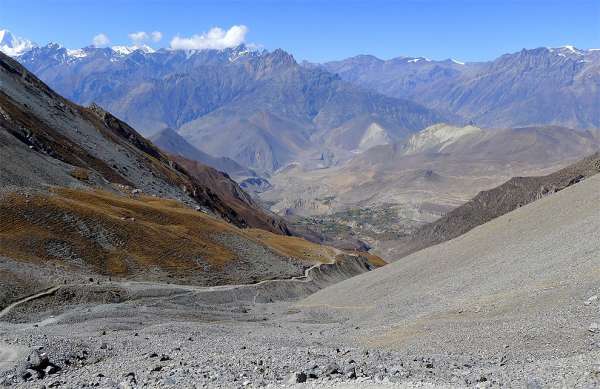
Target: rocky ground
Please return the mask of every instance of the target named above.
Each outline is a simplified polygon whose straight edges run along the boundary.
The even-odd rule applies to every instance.
[[[196,302],[203,299],[183,299],[166,286],[130,285],[122,284],[121,299],[110,303],[86,302],[84,298],[66,308],[57,303],[57,296],[46,297],[36,303],[15,307],[0,325],[0,384],[6,387],[25,388],[79,388],[88,387],[111,388],[171,388],[334,387],[344,388],[367,387],[522,387],[535,388],[547,386],[592,387],[600,383],[600,342],[597,338],[598,326],[590,326],[587,330],[590,343],[588,353],[571,355],[549,360],[513,353],[507,344],[504,353],[495,356],[482,350],[481,354],[448,352],[432,354],[413,349],[399,350],[370,346],[356,339],[373,336],[373,328],[358,327],[331,311],[305,309],[294,301],[271,303],[234,302],[218,304]],[[581,304],[588,310],[598,310],[598,298],[595,294]]]
[[[6,387],[195,388],[294,387],[298,388],[427,387],[591,388],[600,387],[600,288],[598,268],[600,215],[597,211],[600,176],[594,176],[471,230],[459,238],[426,249],[369,273],[362,262],[322,265],[299,279],[265,281],[254,285],[206,287],[100,279],[72,281],[0,312],[0,382]]]

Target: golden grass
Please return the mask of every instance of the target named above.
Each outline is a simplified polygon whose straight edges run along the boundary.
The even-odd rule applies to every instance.
[[[145,196],[137,197],[126,197],[103,191],[88,191],[55,187],[52,194],[28,196],[9,194],[0,199],[0,254],[30,262],[54,261],[67,267],[71,261],[61,261],[54,257],[48,248],[53,246],[68,247],[75,260],[101,274],[123,276],[142,273],[148,269],[157,268],[168,273],[202,272],[203,268],[196,259],[210,264],[214,272],[221,266],[237,259],[236,254],[222,244],[212,238],[217,233],[233,234],[262,245],[281,255],[310,263],[333,263],[339,251],[312,243],[300,238],[283,236],[257,229],[241,229],[205,214],[191,209],[176,201]]]
[[[272,249],[283,256],[294,257],[304,260],[321,263],[334,263],[339,251],[327,246],[322,246],[309,242],[302,238],[285,236],[275,234],[259,229],[244,230],[244,234],[256,240],[264,243]]]
[[[89,180],[89,170],[77,167],[69,174],[74,178],[84,182],[88,182]]]

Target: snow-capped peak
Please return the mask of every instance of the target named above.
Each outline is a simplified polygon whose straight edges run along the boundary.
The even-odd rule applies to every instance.
[[[229,60],[230,62],[234,62],[240,58],[249,55],[252,51],[252,49],[247,47],[244,45],[240,45],[240,46],[230,49],[230,53]]]
[[[571,45],[566,45],[558,48],[549,48],[550,52],[555,53],[556,51],[557,55],[558,55],[563,57],[575,55],[577,56],[581,56],[585,55],[585,51],[577,48]]]
[[[83,58],[87,56],[87,53],[82,49],[67,49],[67,54],[69,57],[78,58]]]
[[[0,50],[6,54],[12,57],[16,57],[30,50],[34,47],[36,47],[36,44],[27,39],[15,36],[9,31],[5,29],[0,29]]]
[[[137,45],[129,46],[120,45],[116,46],[112,46],[111,49],[116,53],[120,55],[125,56],[130,54],[138,50],[140,50],[145,53],[154,53],[155,51],[154,49],[147,45]]]
[[[566,45],[561,47],[561,48],[565,49],[574,53],[578,53],[578,51],[574,46],[570,45]]]
[[[465,63],[451,58],[450,60],[454,63],[460,65],[465,65]]]
[[[407,59],[407,63],[416,63],[420,61],[430,62],[432,61],[428,58],[424,57],[414,57],[416,58],[411,58]]]

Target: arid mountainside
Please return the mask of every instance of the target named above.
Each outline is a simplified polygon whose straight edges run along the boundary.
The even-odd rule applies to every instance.
[[[434,61],[420,57],[401,57],[387,60],[365,55],[327,63],[320,66],[341,76],[343,79],[390,96],[409,99],[420,103],[430,108],[453,113],[484,127],[515,127],[537,125],[556,125],[583,129],[600,127],[600,114],[597,108],[600,97],[600,50],[581,50],[571,46],[548,48],[524,49],[518,52],[505,54],[492,61],[476,63],[462,63],[454,60]]]
[[[133,128],[97,106],[86,108],[75,105],[55,93],[23,67],[5,55],[0,54],[0,216],[0,275],[3,286],[2,303],[60,281],[80,280],[84,277],[111,277],[202,285],[249,283],[267,279],[301,276],[307,268],[322,263],[335,263],[342,260],[344,253],[338,250],[310,243],[300,238],[288,237],[289,229],[282,219],[263,210],[227,175],[195,162],[191,173],[137,133]]]
[[[325,169],[306,169],[300,164],[291,165],[281,170],[270,179],[274,188],[261,194],[261,198],[275,212],[309,217],[310,222],[324,223],[335,234],[337,229],[341,232],[350,227],[360,238],[387,255],[397,240],[402,239],[416,227],[435,220],[454,208],[465,203],[482,190],[490,189],[515,176],[547,174],[597,151],[600,141],[597,131],[584,131],[552,126],[509,129],[482,129],[474,126],[458,127],[440,124],[428,128],[399,143],[375,147],[357,156],[343,165]]]
[[[362,333],[353,339],[368,347],[402,351],[408,354],[433,353],[437,355],[430,363],[432,368],[447,358],[456,361],[463,356],[470,356],[472,363],[454,365],[452,374],[458,386],[471,373],[473,364],[486,360],[491,362],[477,375],[479,381],[466,382],[496,382],[521,377],[510,386],[527,387],[526,383],[560,382],[559,387],[597,386],[598,380],[594,367],[599,354],[596,344],[598,327],[598,268],[600,216],[598,210],[600,175],[596,175],[565,189],[515,210],[478,227],[453,240],[419,251],[385,267],[332,286],[310,296],[297,306],[308,313],[326,312],[351,326],[360,327]]]
[[[600,154],[597,153],[558,171],[544,176],[514,177],[498,187],[478,193],[473,199],[449,212],[439,219],[418,229],[404,239],[405,244],[397,244],[393,252],[394,259],[398,260],[404,256],[433,245],[453,239],[493,219],[534,201],[562,190],[600,172]]]
[[[305,154],[318,156],[327,150],[342,155],[356,149],[400,139],[431,124],[450,119],[411,101],[389,97],[359,88],[322,69],[309,69],[299,65],[292,56],[283,50],[263,51],[251,50],[244,46],[220,50],[131,50],[125,53],[111,48],[83,48],[75,53],[55,44],[35,48],[17,57],[25,66],[60,93],[80,104],[97,103],[142,131],[147,136],[167,127],[173,128],[195,147],[215,157],[229,157],[245,167],[270,172]]]

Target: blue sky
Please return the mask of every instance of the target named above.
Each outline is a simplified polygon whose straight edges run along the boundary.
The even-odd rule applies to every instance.
[[[495,0],[321,1],[162,1],[154,0],[140,1],[114,0],[92,1],[56,0],[0,0],[0,28],[7,28],[15,34],[43,44],[53,40],[70,48],[90,45],[94,36],[103,33],[110,39],[110,44],[129,44],[128,34],[141,31],[162,33],[162,40],[157,43],[148,38],[147,43],[155,47],[167,47],[175,35],[184,38],[203,33],[216,26],[226,30],[235,25],[243,25],[248,29],[243,36],[246,42],[260,45],[268,49],[283,48],[300,60],[321,61],[339,59],[359,54],[372,54],[384,59],[402,55],[423,56],[435,59],[454,58],[467,61],[492,59],[503,53],[541,46],[555,47],[570,44],[582,48],[600,48],[600,0]]]

